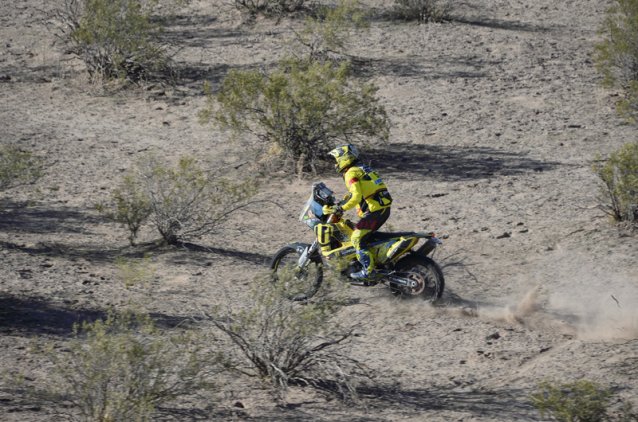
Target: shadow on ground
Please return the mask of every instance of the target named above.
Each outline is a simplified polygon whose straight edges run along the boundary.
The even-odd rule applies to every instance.
[[[118,257],[133,258],[141,258],[149,254],[155,255],[174,254],[171,258],[176,264],[181,261],[190,260],[205,266],[210,260],[203,256],[232,258],[249,263],[266,266],[271,257],[257,253],[224,248],[204,246],[185,242],[175,246],[164,245],[159,239],[134,246],[118,245],[95,244],[93,240],[87,240],[77,244],[55,241],[39,242],[34,245],[11,240],[0,240],[0,250],[15,250],[34,256],[58,257],[68,259],[85,259],[92,262],[114,262]],[[105,224],[110,221],[84,209],[64,207],[50,207],[44,205],[30,206],[19,203],[4,203],[0,216],[0,233],[15,234],[72,235],[81,241],[83,235],[93,235],[92,228]],[[192,253],[190,257],[183,252]]]
[[[390,58],[376,59],[350,56],[353,73],[361,77],[372,77],[380,75],[389,75],[401,77],[417,77],[424,80],[451,79],[459,78],[468,79],[483,78],[489,76],[488,69],[492,69],[500,63],[499,61],[487,61],[477,56],[467,57],[442,57],[433,59],[430,65],[424,65],[422,58]]]
[[[104,246],[94,245],[85,246],[69,245],[57,242],[40,242],[36,245],[28,245],[12,242],[0,241],[0,249],[15,250],[31,255],[62,258],[71,260],[82,259],[92,262],[114,262],[119,258],[143,258],[149,255],[163,255],[172,254],[169,258],[170,262],[175,265],[190,264],[204,266],[209,266],[214,263],[210,260],[215,257],[231,258],[251,264],[262,265],[268,265],[272,256],[246,251],[213,247],[209,247],[186,243],[178,247],[163,245],[158,242],[151,242],[133,247],[127,246],[107,250]]]
[[[105,317],[105,312],[100,310],[84,309],[72,309],[63,304],[56,304],[39,297],[21,297],[0,293],[0,335],[43,335],[68,336],[72,334],[74,324],[84,321],[92,321]]]
[[[468,17],[457,13],[447,13],[443,20],[442,25],[453,23],[459,23],[497,29],[527,32],[545,32],[550,30],[550,27],[514,20],[495,19],[487,17],[477,16]],[[409,20],[405,19],[404,15],[397,10],[390,7],[376,8],[370,6],[370,13],[367,17],[373,21],[392,23],[398,25],[402,24],[407,25],[414,25],[418,23],[415,19]],[[480,5],[473,5],[467,2],[460,2],[461,5],[474,10],[474,14],[482,12]],[[432,25],[432,23],[421,23],[421,25]]]
[[[464,419],[471,415],[481,419],[498,420],[537,420],[538,414],[531,404],[525,400],[528,393],[521,390],[505,390],[497,391],[466,388],[433,387],[429,389],[406,389],[398,387],[370,386],[356,389],[363,405],[368,410],[364,416],[348,415],[347,420],[355,422],[387,421],[383,410],[396,412],[396,409],[400,409],[406,420],[428,420],[428,411],[434,415],[444,412],[449,416]],[[347,411],[344,407],[327,404],[328,408],[324,408],[321,402],[306,402],[289,405],[272,411],[266,411],[259,416],[258,420],[265,421],[300,422],[309,420],[324,421],[335,421]],[[318,417],[318,407],[324,418]]]
[[[173,101],[181,101],[182,97],[195,96],[202,96],[207,94],[207,90],[210,89],[211,94],[217,94],[226,75],[232,70],[243,72],[244,71],[254,71],[263,68],[262,64],[246,65],[242,66],[238,65],[231,66],[224,64],[213,65],[202,62],[198,63],[186,62],[177,62],[175,68],[177,75],[178,85],[182,89],[174,94]],[[209,88],[206,88],[205,83],[209,83]]]
[[[41,234],[62,233],[89,234],[91,230],[88,230],[87,225],[96,225],[105,222],[106,220],[84,209],[65,207],[54,208],[36,205],[37,206],[30,206],[20,203],[11,203],[3,203],[0,212],[0,232],[17,233],[24,232]]]
[[[41,297],[23,297],[5,293],[0,293],[0,335],[43,336],[55,336],[66,337],[72,335],[74,325],[85,321],[90,322],[107,317],[109,311],[101,309],[74,308],[71,304],[64,302],[53,302]],[[188,316],[170,315],[159,313],[151,313],[150,316],[158,327],[167,329],[186,326],[194,322],[198,319]]]
[[[271,256],[253,252],[241,251],[231,249],[219,248],[211,246],[204,246],[191,243],[183,243],[179,246],[187,251],[208,254],[218,255],[223,257],[236,259],[250,264],[263,265],[269,265],[271,258]],[[179,261],[185,258],[184,256],[174,258],[174,261]],[[193,259],[199,259],[196,257],[192,258]]]
[[[430,145],[419,145],[403,143],[395,143],[370,151],[363,157],[364,161],[369,161],[384,174],[390,174],[399,179],[414,179],[415,176],[443,181],[459,181],[481,179],[497,176],[510,176],[534,172],[539,172],[551,170],[562,164],[558,162],[541,161],[522,154],[509,152],[485,147],[444,146]]]
[[[518,21],[476,17],[474,18],[469,18],[461,16],[454,16],[449,19],[453,22],[474,26],[483,27],[492,29],[512,31],[529,32],[533,33],[536,32],[540,33],[549,31],[553,28],[550,27]]]
[[[361,388],[359,394],[367,399],[378,403],[382,406],[399,407],[416,411],[431,410],[454,412],[466,415],[479,415],[483,418],[494,418],[500,420],[514,420],[529,419],[536,415],[535,409],[523,399],[528,395],[523,391],[512,390],[498,391],[475,390],[470,388],[455,388],[405,389],[386,389],[378,387]]]

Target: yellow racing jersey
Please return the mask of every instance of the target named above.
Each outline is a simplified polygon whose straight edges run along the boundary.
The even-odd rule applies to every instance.
[[[347,169],[344,175],[344,181],[351,197],[341,206],[344,211],[357,207],[357,211],[359,216],[387,208],[391,205],[392,199],[385,184],[376,172],[366,165],[356,165]]]

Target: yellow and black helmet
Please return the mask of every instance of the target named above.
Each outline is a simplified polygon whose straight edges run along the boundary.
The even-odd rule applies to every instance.
[[[359,157],[359,151],[354,145],[350,144],[346,144],[335,148],[327,153],[334,157],[336,161],[336,165],[335,166],[338,172],[342,172],[352,165]]]

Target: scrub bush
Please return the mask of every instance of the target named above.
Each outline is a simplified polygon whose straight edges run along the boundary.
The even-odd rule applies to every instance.
[[[307,17],[303,29],[296,33],[296,41],[307,50],[309,57],[316,59],[326,59],[331,53],[339,55],[344,52],[353,30],[367,27],[366,15],[358,0],[342,0],[334,7],[326,6],[318,7],[315,14]]]
[[[443,20],[448,16],[450,6],[446,1],[438,0],[395,0],[394,5],[394,13],[398,18],[409,21],[428,22],[438,22]]]
[[[272,17],[282,17],[286,15],[303,9],[308,0],[234,0],[235,7],[239,10],[242,10],[247,12],[253,16],[260,14]]]
[[[234,367],[244,375],[265,380],[270,386],[278,399],[284,401],[290,385],[311,387],[345,400],[356,400],[356,381],[368,375],[362,363],[351,357],[349,347],[354,337],[354,326],[343,326],[335,315],[344,302],[339,298],[340,292],[320,293],[313,301],[304,304],[288,299],[284,293],[285,286],[295,274],[291,271],[279,274],[279,281],[273,284],[269,276],[255,283],[251,293],[251,304],[239,310],[235,309],[209,316],[215,326],[230,339],[231,347],[229,353],[235,361]]]
[[[140,229],[146,222],[150,216],[152,211],[150,200],[147,193],[143,191],[139,181],[132,175],[130,174],[123,177],[122,181],[112,192],[110,206],[102,204],[96,205],[97,210],[104,214],[109,218],[125,226],[129,231],[129,243],[134,246]]]
[[[154,155],[149,155],[138,162],[134,169],[124,177],[120,185],[114,189],[109,203],[98,205],[98,209],[114,220],[126,226],[129,230],[131,244],[135,241],[138,231],[144,224],[149,223],[154,226],[167,244],[176,244],[214,232],[222,224],[235,212],[245,208],[253,204],[249,200],[256,192],[255,182],[248,180],[234,180],[204,171],[193,157],[181,157],[174,166]]]
[[[78,56],[85,64],[89,73],[94,80],[104,80],[123,79],[135,82],[147,80],[174,80],[174,71],[165,47],[156,38],[162,28],[151,20],[151,14],[159,0],[66,0],[57,14],[63,39],[68,43],[71,52]]]
[[[603,196],[607,202],[601,207],[617,221],[626,221],[635,224],[638,222],[638,142],[626,144],[616,152],[612,153],[608,159],[602,164],[598,164],[594,166],[594,170],[603,183]]]
[[[613,394],[611,390],[589,380],[582,379],[574,382],[556,382],[544,381],[539,384],[536,392],[531,395],[532,404],[539,410],[542,418],[549,416],[554,420],[561,422],[591,422],[614,421],[623,422],[638,421],[638,416],[633,411],[631,404],[622,400],[613,400],[620,403],[620,409],[612,410],[612,405]]]
[[[212,388],[214,377],[222,366],[220,357],[205,351],[198,343],[194,334],[185,330],[170,332],[160,331],[148,316],[129,312],[120,315],[110,314],[107,318],[76,325],[74,336],[63,350],[48,349],[42,352],[53,365],[42,390],[34,393],[55,403],[67,402],[81,414],[81,420],[105,422],[118,421],[150,421],[158,406],[166,404],[180,397],[191,395],[199,390]]]
[[[351,77],[349,63],[336,64],[309,59],[288,59],[282,61],[277,69],[267,74],[256,71],[231,71],[223,81],[220,91],[214,96],[210,95],[208,108],[200,115],[204,121],[213,120],[224,128],[229,128],[236,134],[254,134],[262,143],[262,150],[278,157],[286,169],[317,172],[316,164],[320,161],[328,161],[327,152],[339,143],[354,142],[367,143],[370,138],[384,141],[388,138],[389,124],[386,112],[376,96],[378,88],[371,83],[366,83]]]
[[[615,0],[612,7],[608,11],[600,32],[604,40],[596,45],[596,53],[595,57],[598,69],[604,77],[604,85],[611,87],[617,87],[621,89],[624,97],[617,104],[619,113],[635,124],[638,114],[638,0]]]

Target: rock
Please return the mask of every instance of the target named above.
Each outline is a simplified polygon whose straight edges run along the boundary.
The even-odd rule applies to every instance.
[[[495,340],[500,338],[501,336],[499,332],[495,332],[491,334],[487,336],[486,335],[486,340]]]
[[[511,232],[504,232],[504,233],[496,237],[496,239],[500,239],[509,238],[511,237]]]

